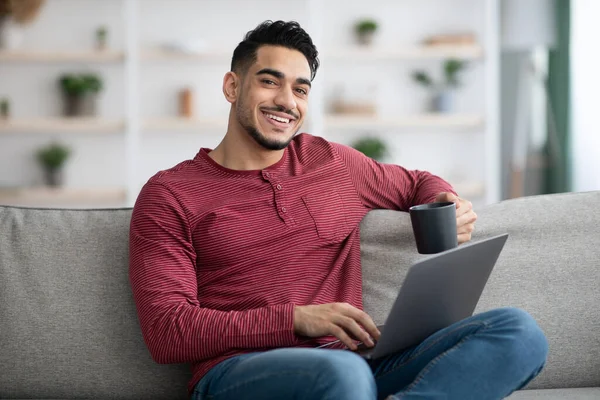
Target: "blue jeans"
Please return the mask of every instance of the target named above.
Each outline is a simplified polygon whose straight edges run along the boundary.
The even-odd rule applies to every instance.
[[[217,365],[197,384],[192,396],[193,400],[216,399],[330,399],[334,400],[351,399],[501,399],[524,386],[540,373],[545,363],[548,351],[548,344],[544,334],[530,315],[517,308],[501,308],[473,316],[437,332],[416,346],[378,360],[368,362],[352,352],[345,350],[301,348],[285,348],[236,356]]]

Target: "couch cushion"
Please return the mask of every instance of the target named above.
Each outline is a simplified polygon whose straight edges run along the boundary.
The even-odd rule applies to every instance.
[[[165,399],[186,398],[186,383],[190,376],[187,367],[179,365],[157,365],[151,358],[142,338],[128,281],[128,235],[131,210],[46,210],[0,207],[0,361],[0,398],[100,398]]]
[[[517,391],[507,398],[510,400],[566,400],[564,399],[573,400],[595,400],[600,399],[600,388],[594,388],[560,389],[550,389],[528,390]]]
[[[488,283],[476,312],[503,306],[514,306],[526,310],[537,320],[549,339],[550,349],[548,364],[542,373],[530,384],[530,388],[590,387],[600,386],[600,263],[600,192],[590,192],[531,197],[505,201],[476,210],[479,216],[474,241],[508,232],[509,238]],[[399,212],[379,210],[368,213],[361,224],[361,244],[366,311],[379,323],[384,322],[409,266],[415,261],[422,258],[416,251],[408,214]]]

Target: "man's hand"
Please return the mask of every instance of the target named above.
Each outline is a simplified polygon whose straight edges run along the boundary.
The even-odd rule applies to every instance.
[[[456,206],[457,227],[458,241],[459,244],[464,243],[470,240],[475,227],[475,222],[477,219],[477,215],[473,210],[472,203],[464,199],[462,199],[451,193],[447,192],[442,192],[435,199],[436,202],[454,202]]]
[[[296,334],[309,337],[319,337],[332,335],[336,337],[349,348],[355,351],[357,347],[354,342],[353,338],[361,341],[371,348],[374,344],[371,338],[379,339],[380,333],[373,321],[366,313],[346,303],[328,303],[330,304],[299,306],[294,307],[294,329]]]

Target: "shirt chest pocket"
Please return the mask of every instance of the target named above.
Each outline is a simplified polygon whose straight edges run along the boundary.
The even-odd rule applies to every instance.
[[[348,236],[352,229],[347,220],[347,210],[345,209],[343,200],[337,191],[328,191],[326,192],[316,193],[303,196],[301,197],[315,225],[319,238],[332,242],[339,242],[343,240]]]

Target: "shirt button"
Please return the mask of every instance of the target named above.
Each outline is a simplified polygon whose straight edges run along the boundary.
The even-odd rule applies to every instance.
[[[286,207],[282,207],[281,210],[283,213],[286,213],[287,211]]]
[[[275,187],[279,190],[283,189],[281,188],[283,187],[279,184]]]
[[[265,172],[264,175],[267,179],[268,178],[270,177],[270,173],[269,172]]]

